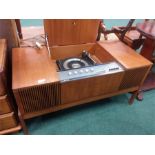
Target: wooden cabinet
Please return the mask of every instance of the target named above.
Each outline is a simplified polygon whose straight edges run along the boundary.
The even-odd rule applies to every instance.
[[[136,93],[150,70],[152,63],[136,53],[135,51],[119,41],[107,42],[96,42],[97,34],[99,26],[100,20],[44,20],[45,33],[48,35],[49,45],[51,52],[51,57],[49,57],[47,48],[43,47],[42,49],[32,48],[14,48],[12,52],[12,89],[21,115],[21,119],[24,126],[24,119],[28,119],[34,117],[48,113],[60,110],[74,106],[109,97],[120,94],[135,91]],[[59,75],[56,60],[73,57],[81,56],[83,49],[89,52],[95,60],[101,64],[107,63],[113,61],[118,63],[123,68],[121,72],[107,74],[107,75],[102,74],[84,78],[66,81],[62,81]]]
[[[15,96],[17,104],[24,119],[28,119],[37,116],[47,113],[56,111],[77,105],[101,99],[119,94],[128,92],[137,91],[145,78],[151,66],[150,62],[141,56],[135,53],[135,51],[127,46],[121,41],[109,43],[105,42],[93,44],[87,44],[64,46],[56,46],[52,48],[52,50],[54,57],[58,57],[56,53],[64,58],[73,55],[72,51],[77,51],[73,54],[78,55],[82,51],[81,49],[85,48],[102,63],[114,60],[120,63],[124,68],[123,72],[101,76],[91,77],[73,81],[61,82],[57,71],[57,67],[54,59],[48,58],[48,52],[46,48],[40,49],[42,50],[31,48],[17,48],[13,49],[13,69],[12,67],[13,75],[13,81],[12,86],[13,92]],[[43,84],[38,82],[43,79]],[[71,54],[67,52],[71,50]]]
[[[8,97],[7,96],[7,95],[3,96],[0,96],[0,115],[5,114],[11,112],[12,109],[11,108]]]
[[[84,99],[87,99],[91,97],[96,97],[96,96],[108,94],[118,91],[119,87],[120,84],[124,74],[123,72],[120,73],[107,75],[103,76],[88,78],[75,81],[67,82],[62,83],[61,92],[61,98],[62,104],[69,103],[77,101]]]
[[[0,96],[1,96],[5,94],[6,94],[6,40],[2,39],[0,39]]]
[[[12,112],[7,114],[1,115],[0,116],[0,131],[8,129],[13,128],[17,126],[17,122],[15,117],[14,112]]]
[[[9,95],[7,89],[7,76],[6,72],[7,68],[7,59],[6,44],[6,40],[4,39],[0,39],[0,134],[5,134],[13,132],[20,130],[21,127],[18,125],[18,121],[17,121],[13,107],[10,101]]]

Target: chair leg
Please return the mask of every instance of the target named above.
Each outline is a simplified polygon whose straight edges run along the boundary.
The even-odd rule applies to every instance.
[[[26,126],[25,122],[19,110],[18,109],[18,114],[19,120],[21,124],[24,134],[27,135],[29,134],[28,129]]]
[[[15,19],[16,24],[18,33],[20,39],[23,39],[22,30],[21,26],[20,19]]]

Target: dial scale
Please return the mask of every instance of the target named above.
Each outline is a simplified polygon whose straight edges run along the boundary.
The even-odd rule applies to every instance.
[[[77,80],[79,79],[91,77],[95,76],[99,76],[104,75],[111,74],[119,72],[123,72],[124,71],[123,67],[116,62],[108,62],[110,63],[103,64],[92,66],[82,68],[74,69],[63,71],[58,72],[59,76],[59,77],[62,83],[63,82],[73,80]]]

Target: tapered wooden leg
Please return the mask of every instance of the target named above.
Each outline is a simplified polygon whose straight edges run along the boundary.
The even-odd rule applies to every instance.
[[[143,95],[144,95],[143,91],[139,91],[141,92],[138,92],[137,96],[137,100],[142,101],[143,99]]]
[[[129,102],[130,105],[133,104],[135,98],[136,98],[139,91],[134,91],[136,92],[133,92],[128,102]]]
[[[29,134],[28,129],[26,126],[25,122],[19,110],[18,109],[18,114],[19,118],[23,131],[25,135],[28,135]]]

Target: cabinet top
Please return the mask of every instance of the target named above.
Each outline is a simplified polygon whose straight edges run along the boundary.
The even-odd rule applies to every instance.
[[[39,85],[58,81],[57,68],[54,60],[51,60],[48,56],[48,52],[46,48],[44,47],[43,49],[39,50],[40,49],[30,48],[14,48],[12,54],[12,86],[13,90],[19,89],[21,88],[35,86]]]
[[[31,87],[43,84],[50,83],[59,82],[59,76],[57,72],[57,66],[55,62],[56,61],[52,59],[48,56],[48,52],[45,46],[44,48],[40,50],[35,48],[14,48],[12,54],[12,86],[13,90],[19,89],[22,88]],[[120,41],[114,41],[110,42],[106,41],[107,42],[98,42],[98,43],[108,55],[108,53],[123,66],[127,69],[131,69],[138,68],[146,66],[150,66],[153,64],[152,63],[140,55],[138,54],[132,49]],[[101,56],[106,59],[106,53]],[[101,52],[98,53],[101,54]]]
[[[151,66],[152,64],[151,62],[139,54],[134,50],[125,44],[118,40],[116,41],[103,41],[98,43],[103,47],[104,50],[110,54],[121,64],[127,69],[131,69],[138,68],[146,66]]]

